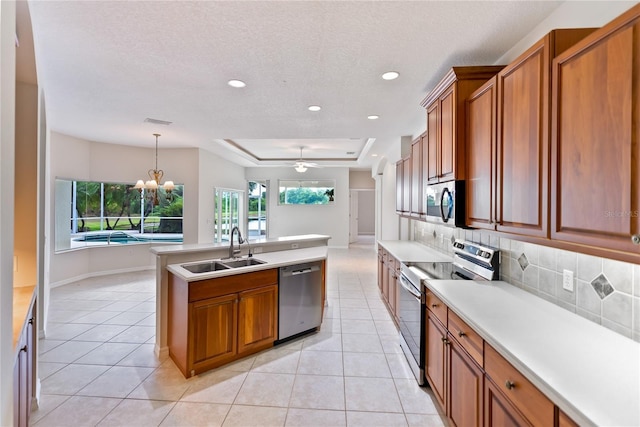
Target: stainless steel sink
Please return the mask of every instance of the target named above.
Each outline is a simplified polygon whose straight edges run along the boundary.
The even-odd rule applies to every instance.
[[[193,273],[203,273],[222,270],[226,270],[232,267],[217,261],[207,261],[209,262],[197,263],[199,264],[182,265],[182,267],[189,271]]]
[[[250,258],[244,258],[232,261],[222,261],[222,263],[226,266],[230,268],[236,268],[249,266],[263,264],[266,262],[252,257]]]

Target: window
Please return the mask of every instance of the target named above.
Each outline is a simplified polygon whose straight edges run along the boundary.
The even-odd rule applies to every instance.
[[[247,229],[249,238],[266,237],[267,235],[267,187],[266,182],[260,181],[249,181],[248,184]]]
[[[214,242],[218,243],[223,242],[228,242],[231,230],[236,226],[245,225],[241,217],[243,214],[244,192],[239,190],[226,189],[222,188],[216,188],[214,198]]]
[[[279,180],[279,204],[284,205],[325,205],[333,202],[334,198],[335,180]]]
[[[182,226],[183,216],[183,186],[177,184],[171,195],[167,195],[161,187],[159,191],[157,205],[143,193],[134,188],[132,184],[109,182],[81,181],[56,179],[55,200],[56,215],[55,240],[56,251],[86,246],[148,242],[152,241],[183,242]]]

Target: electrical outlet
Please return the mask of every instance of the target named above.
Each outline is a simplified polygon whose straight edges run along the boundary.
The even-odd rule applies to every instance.
[[[563,272],[563,289],[573,292],[574,288],[573,283],[573,279],[574,275],[573,271],[564,269]]]
[[[292,243],[291,246],[292,249],[297,249],[299,248],[299,244],[297,243]]]

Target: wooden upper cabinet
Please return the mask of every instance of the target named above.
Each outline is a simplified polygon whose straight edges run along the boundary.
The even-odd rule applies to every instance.
[[[396,163],[396,213],[402,213],[403,205],[403,188],[404,184],[403,181],[404,177],[403,164],[404,166],[402,159]]]
[[[551,61],[554,57],[594,31],[593,29],[569,29],[552,31],[531,47],[498,74],[498,105],[499,109],[497,135],[497,230],[540,237],[548,237],[548,211],[550,112],[551,77],[550,73]]]
[[[410,155],[402,160],[403,164],[403,186],[402,190],[403,194],[402,203],[402,212],[408,215],[411,211],[411,176],[412,172],[411,167],[411,160]]]
[[[554,239],[638,255],[640,247],[632,242],[632,237],[640,235],[640,6],[636,6],[571,48],[553,62],[553,89],[551,183],[551,237]]]
[[[468,67],[453,67],[421,103],[427,109],[427,145],[423,149],[428,150],[428,162],[426,166],[426,179],[427,183],[443,182],[465,178],[465,152],[466,122],[465,101],[471,93],[502,69],[502,66],[472,66]]]
[[[496,201],[495,196],[496,154],[497,96],[497,78],[493,77],[470,96],[467,101],[467,129],[466,214],[466,225],[473,228],[495,229],[495,211]]]
[[[420,136],[412,142],[411,149],[411,204],[410,211],[412,217],[419,217],[424,214],[423,197],[423,189],[422,176],[424,167],[423,166],[423,155],[422,138]]]

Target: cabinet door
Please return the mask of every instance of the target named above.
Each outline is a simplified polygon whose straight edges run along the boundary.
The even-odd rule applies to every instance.
[[[485,388],[484,399],[485,405],[484,409],[485,417],[484,427],[525,427],[530,425],[527,421],[502,394],[489,378],[485,378]]]
[[[383,289],[383,280],[384,268],[383,255],[384,251],[385,250],[380,247],[379,246],[378,253],[378,272],[377,276],[378,286],[381,293]]]
[[[278,302],[278,288],[276,284],[255,289],[239,293],[239,318],[238,351],[239,354],[271,346],[277,338]]]
[[[411,216],[418,217],[423,214],[422,191],[422,161],[423,157],[422,152],[422,145],[421,138],[417,138],[412,144],[411,149],[411,208],[410,206]]]
[[[471,227],[489,229],[495,229],[495,180],[496,156],[496,117],[497,111],[496,102],[497,98],[496,89],[497,78],[494,77],[470,96],[467,102],[467,154],[466,163],[467,167],[466,194],[466,225]]]
[[[403,206],[403,188],[404,184],[403,179],[404,181],[403,161],[401,160],[396,163],[396,212],[401,214]]]
[[[383,259],[383,263],[384,263],[383,267],[382,276],[382,297],[388,304],[389,300],[389,273],[388,260],[389,254],[385,252]]]
[[[233,294],[204,300],[190,304],[190,336],[189,343],[191,358],[191,369],[187,368],[198,373],[231,360],[235,357],[237,350],[237,294]]]
[[[439,177],[440,182],[452,180],[455,175],[455,150],[456,136],[455,127],[456,121],[455,108],[456,104],[455,91],[455,85],[451,85],[451,87],[444,92],[440,99],[440,133],[438,149],[440,154]]]
[[[461,427],[483,426],[483,387],[484,375],[482,371],[468,354],[464,351],[459,343],[449,333],[449,342],[450,342],[448,355],[449,367],[449,387],[447,397],[449,407],[447,411],[450,417],[456,425]]]
[[[447,336],[444,329],[430,311],[427,311],[426,344],[426,366],[425,373],[433,391],[442,408],[446,408],[445,403],[446,358]]]
[[[403,161],[403,199],[402,201],[403,205],[402,212],[408,214],[411,212],[411,172],[412,174],[411,165],[411,157],[406,157]]]
[[[397,302],[397,288],[398,284],[397,282],[396,265],[396,261],[394,257],[390,257],[388,264],[388,278],[389,284],[388,297],[389,307],[392,315],[396,318]]]
[[[427,146],[425,148],[428,152],[428,162],[426,166],[427,177],[427,181],[429,184],[438,182],[439,170],[438,151],[440,127],[439,120],[439,103],[436,101],[427,108]]]
[[[544,38],[533,46],[516,61],[505,68],[498,76],[498,102],[501,113],[498,118],[498,196],[499,204],[497,212],[498,230],[509,232],[543,237],[547,237],[548,157],[549,152],[547,124],[549,107],[548,102],[549,91],[548,80],[549,76],[548,45]]]
[[[640,42],[638,36],[640,29],[640,8],[636,7],[591,37],[560,55],[553,64],[551,237],[555,239],[639,254],[640,247],[632,243],[631,237],[640,233],[640,118],[638,114],[640,95]]]

